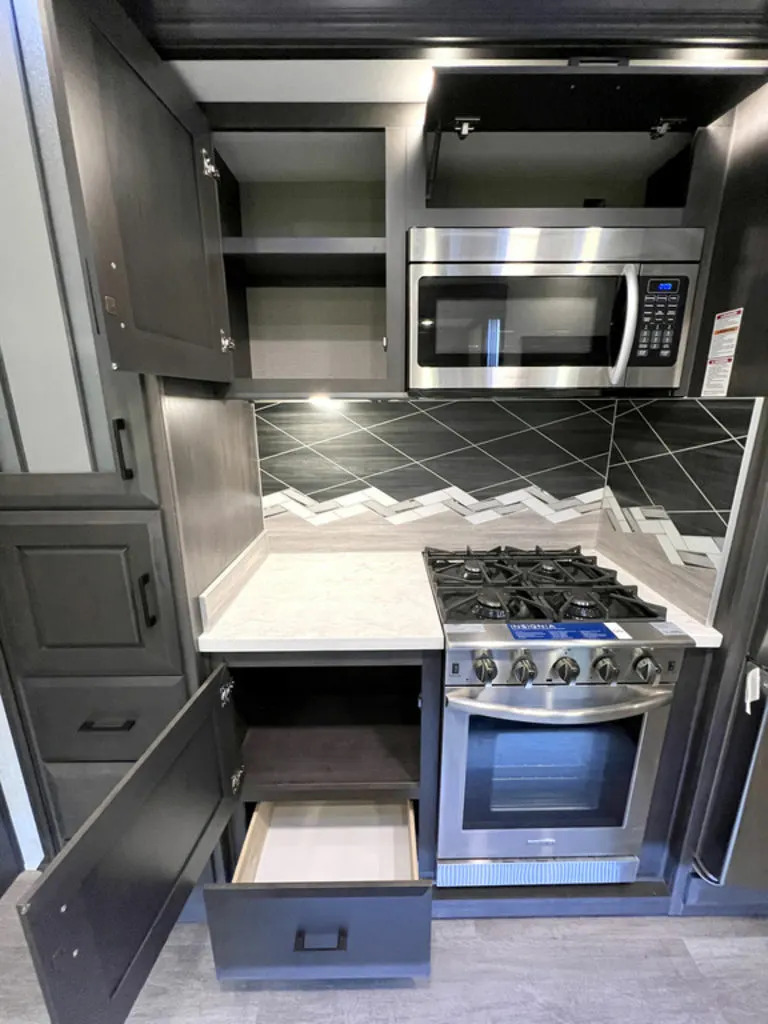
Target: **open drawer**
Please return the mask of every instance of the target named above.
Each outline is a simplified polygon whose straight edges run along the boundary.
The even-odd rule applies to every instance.
[[[326,801],[306,803],[261,803],[253,815],[232,884],[205,886],[206,910],[217,974],[220,979],[328,979],[406,977],[429,974],[431,921],[431,883],[419,880],[413,807],[408,801]]]

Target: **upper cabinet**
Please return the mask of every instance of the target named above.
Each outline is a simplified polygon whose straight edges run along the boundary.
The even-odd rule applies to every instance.
[[[220,131],[213,134],[219,171],[223,244],[232,332],[235,343],[236,388],[240,394],[297,397],[321,393],[340,395],[402,393],[404,389],[405,269],[404,129],[384,126],[363,130]]]
[[[59,106],[59,126],[68,163],[69,186],[80,217],[81,238],[96,327],[106,334],[113,369],[227,382],[233,374],[221,256],[216,169],[206,120],[172,70],[165,65],[117,3],[88,0],[45,0],[48,56]]]

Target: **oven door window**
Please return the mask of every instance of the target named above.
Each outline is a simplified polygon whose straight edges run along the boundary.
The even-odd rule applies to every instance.
[[[612,366],[617,359],[626,311],[626,288],[622,275],[609,276],[485,277],[421,277],[418,286],[418,364],[425,367],[584,366]]]
[[[622,827],[630,801],[635,767],[642,732],[643,716],[594,725],[574,726],[547,726],[507,722],[472,715],[469,720],[463,829],[508,829]]]

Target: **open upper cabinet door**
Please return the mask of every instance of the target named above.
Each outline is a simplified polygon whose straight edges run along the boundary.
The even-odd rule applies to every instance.
[[[120,1024],[126,1019],[171,930],[234,810],[237,789],[239,754],[228,674],[223,666],[215,671],[62,851],[18,907],[52,1024]]]
[[[217,176],[207,121],[177,76],[159,57],[115,0],[42,0],[44,26],[61,136],[98,328],[105,331],[114,368],[175,377],[228,382],[232,372],[218,208]]]

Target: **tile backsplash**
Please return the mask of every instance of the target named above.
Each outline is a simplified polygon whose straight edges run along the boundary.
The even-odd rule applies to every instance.
[[[315,527],[322,527],[322,544],[329,549],[476,545],[563,546],[577,543],[600,548],[653,585],[662,576],[678,594],[669,598],[698,614],[706,614],[731,513],[754,404],[752,400],[491,400],[335,402],[328,405],[281,402],[256,404],[256,418],[267,529],[278,546],[310,548],[320,542]]]
[[[683,400],[617,401],[606,497],[597,545],[641,579],[652,584],[665,580],[664,593],[678,604],[702,618],[708,618],[723,546],[734,504],[754,404],[753,400]]]
[[[476,527],[523,514],[544,529],[596,512],[601,504],[607,469],[615,402],[609,401],[484,401],[339,403],[327,408],[304,404],[277,403],[256,408],[266,516],[271,520],[289,515],[319,526],[367,514],[392,527],[442,515]]]

